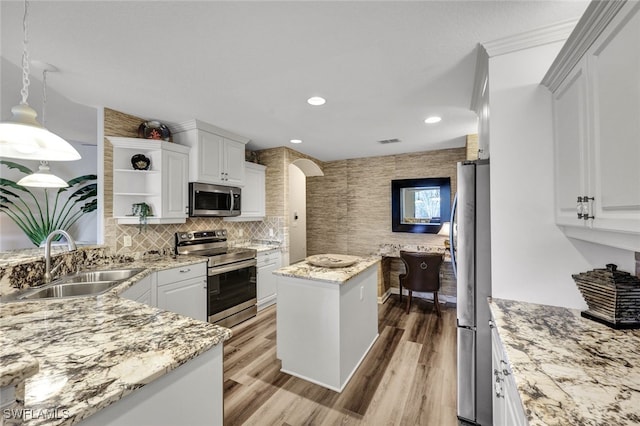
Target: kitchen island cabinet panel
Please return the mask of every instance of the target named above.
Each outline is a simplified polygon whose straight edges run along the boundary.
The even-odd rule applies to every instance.
[[[333,269],[315,267],[303,262],[276,270],[277,279],[277,357],[283,362],[281,371],[336,391],[341,392],[378,337],[377,287],[379,258],[362,260],[352,267]],[[326,281],[331,277],[341,276],[338,281]]]

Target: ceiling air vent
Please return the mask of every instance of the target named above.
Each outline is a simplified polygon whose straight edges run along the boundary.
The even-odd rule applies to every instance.
[[[378,143],[383,144],[397,143],[401,142],[400,139],[394,138],[392,139],[387,139],[378,141]]]

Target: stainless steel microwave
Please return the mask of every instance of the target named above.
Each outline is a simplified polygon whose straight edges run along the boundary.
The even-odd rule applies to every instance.
[[[219,185],[191,182],[189,185],[189,217],[214,217],[237,216],[241,214],[241,188]]]

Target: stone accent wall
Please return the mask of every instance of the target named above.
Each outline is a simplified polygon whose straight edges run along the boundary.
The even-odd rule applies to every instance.
[[[479,137],[476,133],[472,135],[467,135],[466,144],[466,160],[477,160],[478,158],[479,141]]]
[[[456,148],[388,156],[342,160],[324,163],[324,177],[307,177],[307,249],[309,255],[325,253],[338,253],[364,256],[375,253],[381,244],[412,244],[442,249],[446,237],[430,234],[395,233],[391,231],[391,180],[396,179],[439,177],[451,177],[451,203],[457,189],[456,164],[466,159],[466,148]],[[398,259],[392,261],[390,267],[390,281],[393,288],[398,286],[397,276],[403,269],[402,262]]]
[[[431,245],[439,248],[443,245],[445,237],[429,234],[395,233],[391,231],[391,180],[396,179],[439,177],[451,177],[451,202],[456,191],[456,163],[466,159],[466,148],[449,149],[398,155],[334,161],[323,164],[325,177],[307,177],[307,235],[309,255],[334,252],[355,255],[367,255],[376,252],[381,243],[402,244]]]
[[[272,216],[284,219],[280,233],[282,245],[283,265],[288,265],[290,217],[289,212],[289,165],[298,159],[308,159],[314,162],[322,169],[324,164],[316,159],[307,155],[286,147],[280,147],[264,150],[256,151],[260,164],[266,165],[266,210],[267,216]],[[309,207],[307,207],[307,217],[309,214]]]

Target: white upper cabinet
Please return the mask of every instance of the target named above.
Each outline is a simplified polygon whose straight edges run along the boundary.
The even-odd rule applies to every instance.
[[[134,204],[145,203],[151,207],[151,215],[147,219],[147,223],[152,224],[185,223],[187,215],[188,197],[188,159],[189,147],[164,141],[135,138],[115,137],[108,137],[113,146],[113,216],[121,224],[139,224],[140,220],[138,216],[134,216],[132,208]],[[142,154],[150,160],[150,166],[148,170],[134,170],[131,162],[132,156]]]
[[[600,227],[615,230],[634,230],[640,234],[640,3],[633,2],[612,23],[597,40],[588,55],[588,66],[592,76],[590,80],[592,95],[592,139],[593,158],[591,166],[592,172],[590,186],[595,198],[594,223],[598,221]]]
[[[640,251],[640,123],[640,50],[637,45],[640,38],[640,2],[592,2],[542,82],[553,91],[555,158],[556,221],[568,236],[634,251]]]
[[[198,120],[191,120],[172,127],[174,131],[173,137],[175,141],[191,147],[189,158],[189,181],[232,186],[245,186],[245,146],[249,139],[243,137]]]
[[[241,206],[241,215],[233,217],[225,217],[224,221],[254,221],[263,220],[266,215],[266,185],[265,174],[266,166],[249,162],[245,162],[245,184],[242,189]]]
[[[566,225],[574,225],[580,221],[577,216],[577,197],[587,193],[586,182],[587,150],[586,139],[586,79],[584,63],[580,63],[571,73],[553,95],[554,105],[554,136],[556,141],[563,141],[555,144],[556,223]]]

